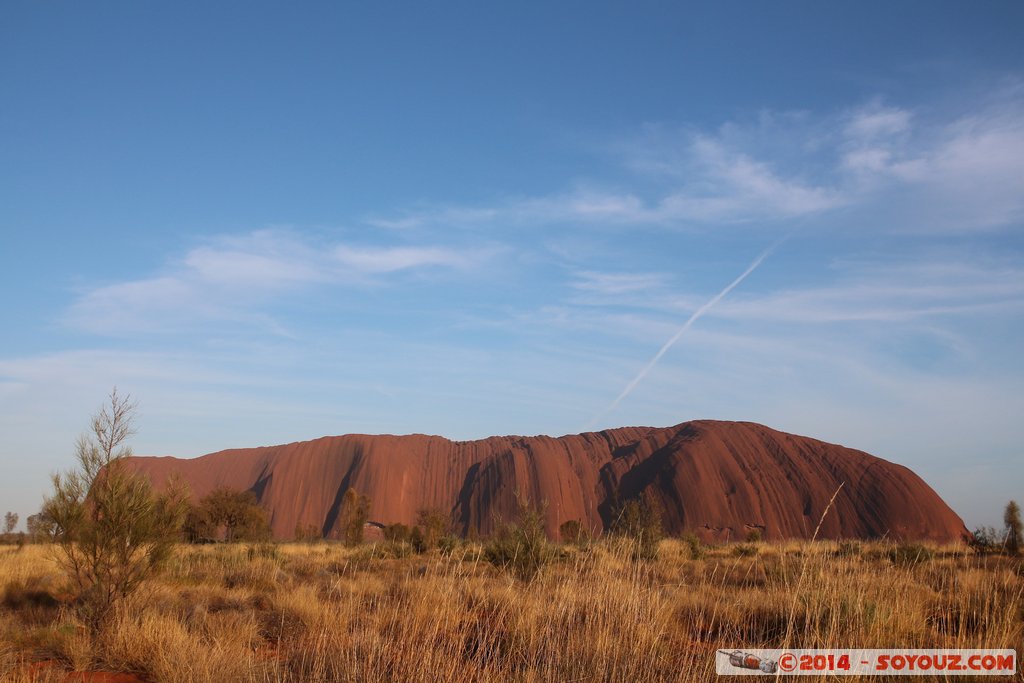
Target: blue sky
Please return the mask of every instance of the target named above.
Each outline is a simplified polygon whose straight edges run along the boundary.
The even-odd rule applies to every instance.
[[[5,316],[0,345],[0,509],[36,511],[51,472],[71,465],[74,441],[113,385],[140,400],[136,453],[185,455],[348,433],[435,433],[462,440],[507,433],[555,435],[622,425],[669,425],[696,418],[750,420],[869,451],[919,472],[972,526],[997,523],[1006,499],[1023,498],[1024,466],[1024,53],[1020,2],[778,3],[378,3],[363,7],[333,3],[7,3],[0,9],[0,295]]]

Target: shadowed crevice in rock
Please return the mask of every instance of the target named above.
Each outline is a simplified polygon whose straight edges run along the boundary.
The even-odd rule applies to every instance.
[[[354,458],[349,468],[337,489],[333,503],[328,511],[321,529],[323,537],[328,538],[336,526],[339,518],[345,494],[351,486],[353,474],[359,465],[361,457],[357,454]]]

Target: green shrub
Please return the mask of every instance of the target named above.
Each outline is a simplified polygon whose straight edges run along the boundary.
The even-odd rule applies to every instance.
[[[752,557],[757,555],[759,551],[758,546],[751,544],[738,544],[732,548],[731,553],[737,557]]]
[[[460,539],[452,534],[446,534],[439,539],[437,546],[442,555],[449,556],[460,546]]]
[[[626,502],[614,511],[610,533],[631,540],[633,559],[650,560],[656,559],[658,546],[663,536],[660,508],[657,503],[643,497]]]
[[[409,541],[410,533],[410,529],[407,525],[400,523],[395,523],[384,526],[383,535],[385,540],[391,542],[396,542],[400,543]]]
[[[699,538],[693,533],[691,532],[686,534],[682,537],[682,541],[687,545],[691,559],[696,560],[701,559],[705,553],[705,549]]]
[[[1002,551],[1003,545],[1003,537],[997,530],[992,527],[987,527],[983,526],[976,529],[968,542],[969,547],[976,553],[980,555],[985,555],[998,553]]]
[[[132,454],[125,442],[133,432],[132,421],[135,405],[126,397],[119,397],[115,389],[110,396],[110,402],[92,419],[92,435],[79,437],[76,452],[79,469],[53,476],[53,493],[45,500],[42,515],[53,526],[57,560],[77,595],[76,610],[89,629],[96,633],[107,623],[117,605],[135,592],[143,582],[163,566],[180,536],[186,504],[184,490],[175,484],[163,493],[155,492],[148,479],[129,471],[123,461]]]
[[[521,580],[531,581],[545,565],[553,559],[554,554],[546,536],[544,525],[544,511],[530,506],[526,500],[521,498],[518,502],[517,518],[514,522],[500,525],[498,530],[485,545],[484,556],[488,562],[509,572]]]
[[[266,513],[258,504],[256,496],[252,491],[233,490],[227,487],[219,487],[203,498],[198,504],[189,508],[185,519],[184,532],[186,540],[193,542],[208,542],[222,540],[229,542],[252,541],[265,541],[270,539],[271,532]]]
[[[382,559],[399,559],[407,557],[413,552],[413,548],[408,542],[390,541],[385,541],[384,543],[380,543],[372,545],[372,557]]]
[[[919,563],[929,561],[934,557],[934,552],[929,548],[918,543],[905,543],[897,546],[889,551],[889,559],[895,564],[899,566],[912,566]]]
[[[746,535],[746,541],[749,543],[759,543],[762,539],[762,533],[760,529],[750,529]]]
[[[451,515],[440,508],[424,508],[417,512],[416,526],[420,528],[424,544],[428,550],[437,547],[442,538],[451,534]]]

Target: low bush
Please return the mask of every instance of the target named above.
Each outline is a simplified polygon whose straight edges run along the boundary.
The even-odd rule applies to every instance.
[[[563,543],[577,545],[584,545],[589,539],[589,535],[579,520],[572,519],[562,523],[559,528],[560,539]]]
[[[438,540],[437,546],[442,555],[449,556],[460,546],[460,539],[452,534],[446,534]]]
[[[410,529],[407,525],[400,523],[394,523],[385,526],[383,530],[384,539],[387,541],[400,543],[409,541],[410,537]]]
[[[554,554],[545,534],[543,509],[532,508],[526,500],[520,499],[518,506],[518,518],[515,522],[501,525],[498,530],[485,545],[484,556],[490,563],[511,573],[518,578],[525,581],[531,581],[545,565],[553,559]]]
[[[663,536],[663,529],[661,519],[661,509],[657,502],[642,497],[638,499],[631,500],[620,506],[614,511],[611,529],[611,534],[631,540],[633,558],[641,560],[653,560],[657,558],[658,546]]]
[[[751,544],[738,544],[732,548],[731,553],[737,557],[752,557],[757,555],[759,551],[758,546]]]
[[[1002,551],[1003,547],[1003,536],[995,528],[983,526],[975,529],[968,543],[969,547],[976,553],[980,555],[985,555],[998,553]]]
[[[4,587],[2,599],[0,603],[5,609],[15,610],[30,607],[55,608],[60,604],[50,591],[48,583],[44,578],[33,577],[24,581],[17,580],[10,582]]]
[[[863,548],[860,542],[853,540],[844,540],[839,542],[837,546],[831,553],[833,557],[849,557],[861,555]]]
[[[699,560],[705,555],[705,549],[697,535],[691,532],[686,534],[682,537],[682,541],[687,545],[689,552],[690,558],[694,560]]]
[[[912,566],[919,563],[929,561],[934,557],[934,553],[930,548],[918,543],[905,543],[897,546],[889,551],[889,559],[895,564],[899,566]]]

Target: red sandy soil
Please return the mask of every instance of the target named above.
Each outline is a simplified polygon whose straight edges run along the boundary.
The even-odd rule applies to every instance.
[[[133,674],[125,673],[101,672],[68,672],[63,679],[63,683],[145,683],[143,679]],[[50,670],[59,669],[59,664],[52,661],[35,662],[27,667],[29,673],[41,675]]]
[[[64,683],[143,683],[144,680],[132,674],[122,673],[98,672],[72,672],[64,679]]]
[[[765,539],[811,537],[832,495],[839,490],[832,508],[821,525],[819,538],[886,538],[958,541],[968,533],[961,519],[913,471],[864,452],[781,432],[753,423],[700,420],[665,428],[631,427],[554,438],[509,436],[457,443],[439,436],[344,435],[270,447],[227,450],[188,460],[166,457],[136,457],[128,462],[160,487],[175,473],[190,485],[193,497],[200,498],[219,486],[252,490],[269,513],[275,538],[290,539],[297,525],[314,525],[328,535],[335,531],[342,496],[349,486],[370,497],[373,522],[413,524],[418,509],[439,508],[450,511],[456,530],[463,534],[489,534],[499,518],[513,518],[519,491],[533,501],[546,501],[547,531],[554,538],[561,523],[576,518],[594,533],[609,527],[615,503],[642,495],[660,504],[667,533],[695,532],[707,540],[738,539],[757,528]]]

